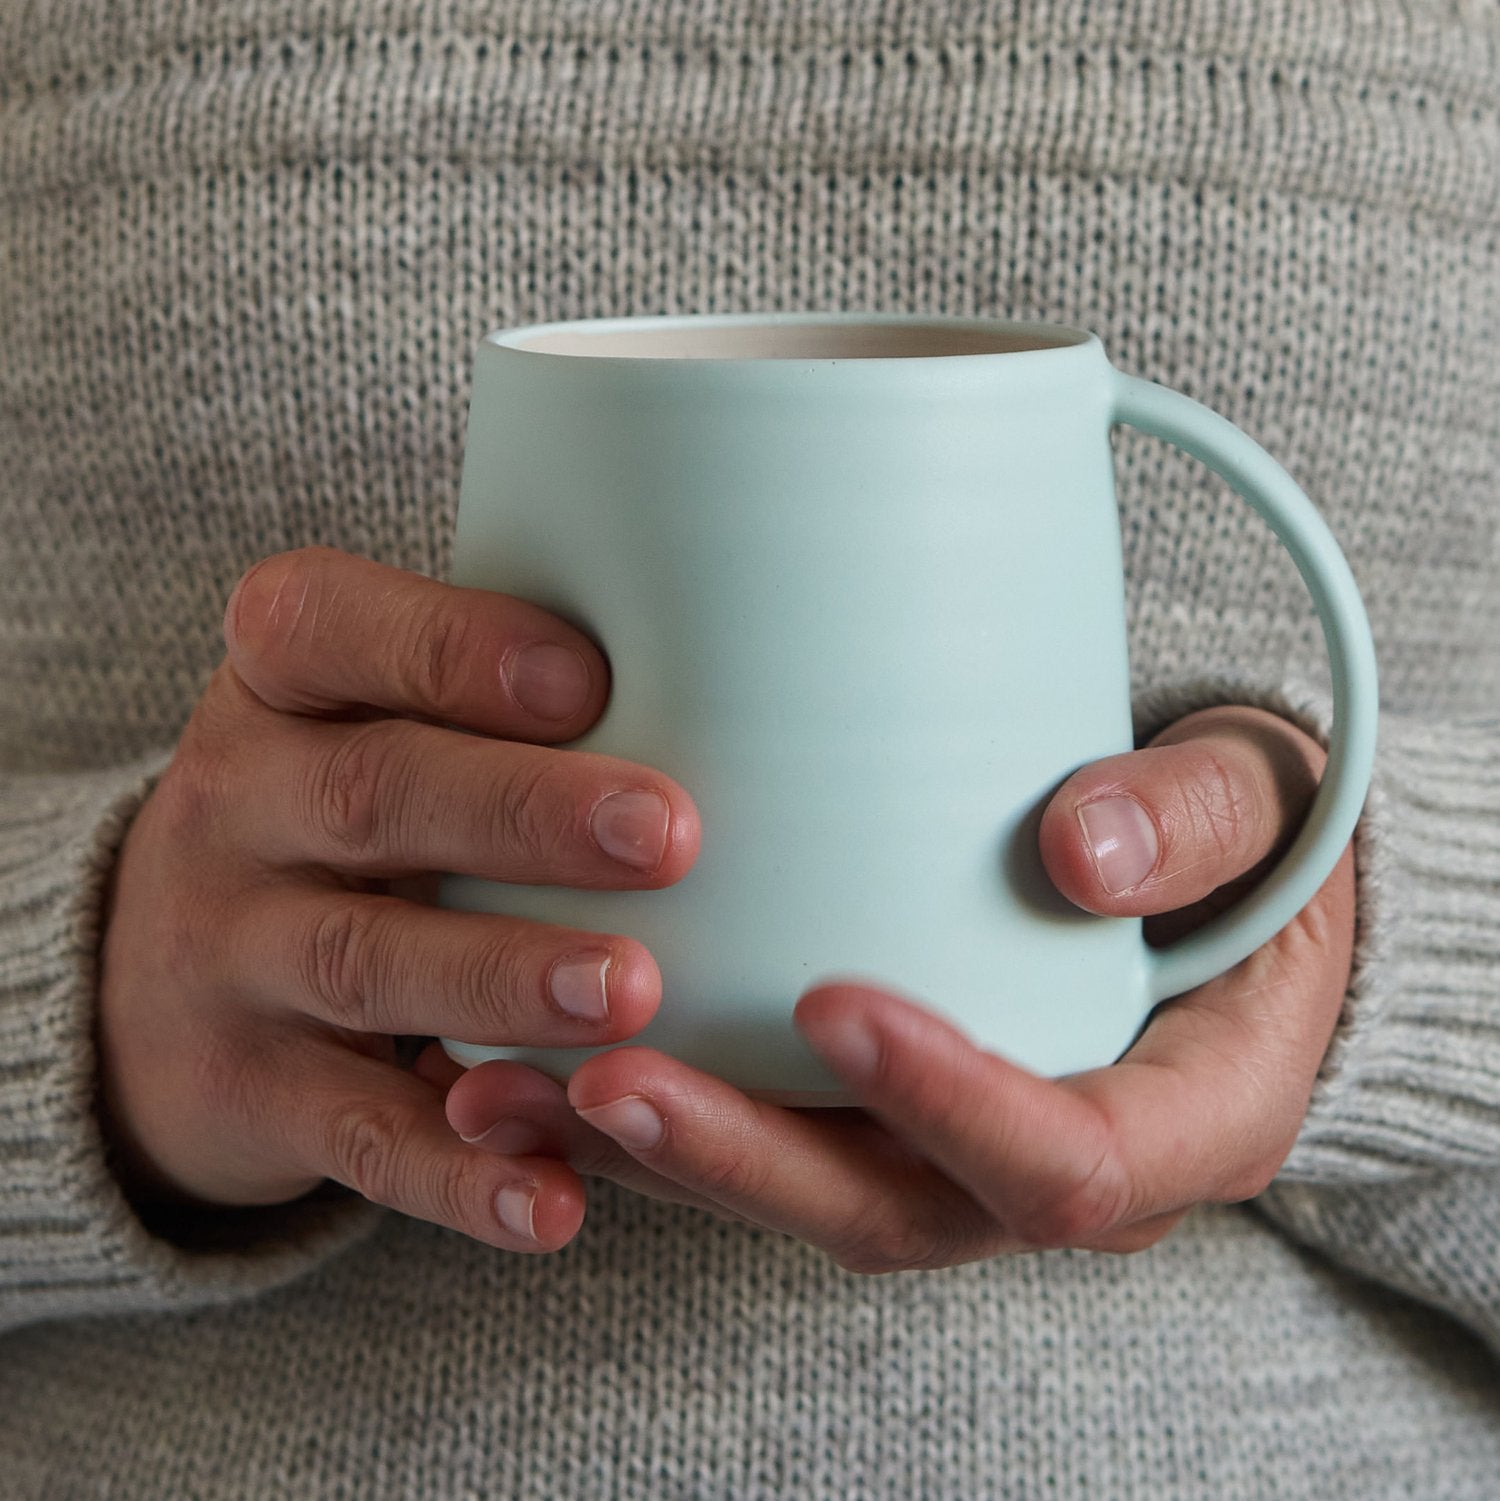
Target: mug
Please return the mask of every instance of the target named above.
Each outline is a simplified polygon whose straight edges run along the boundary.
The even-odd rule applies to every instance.
[[[1098,337],[1077,327],[976,318],[800,313],[586,320],[493,331],[476,355],[451,580],[532,600],[586,631],[608,656],[613,690],[602,718],[569,746],[642,762],[674,777],[696,800],[703,829],[698,861],[675,886],[645,891],[576,890],[444,876],[439,903],[635,937],[653,953],[664,982],[660,1011],[628,1044],[651,1046],[762,1098],[797,1106],[851,1103],[790,1022],[795,999],[820,978],[860,977],[907,995],[957,1024],[978,1045],[1049,1077],[1116,1061],[1158,1003],[1224,972],[1275,935],[1322,886],[1349,841],[1369,787],[1378,711],[1373,641],[1354,578],[1322,517],[1281,466],[1233,424],[1185,396],[1113,368]],[[1288,547],[1316,603],[1333,669],[1334,721],[1325,772],[1302,829],[1275,869],[1233,908],[1164,949],[1145,944],[1141,920],[1087,914],[1058,894],[1040,861],[1036,831],[1048,798],[1082,764],[1133,748],[1123,564],[1109,434],[1123,422],[1177,445],[1225,478]],[[512,1058],[562,1080],[597,1049],[496,1047],[443,1039],[456,1062]]]

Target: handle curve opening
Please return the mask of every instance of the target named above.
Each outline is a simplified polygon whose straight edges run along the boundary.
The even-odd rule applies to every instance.
[[[1312,596],[1321,623],[1332,670],[1334,715],[1325,770],[1303,826],[1277,865],[1247,897],[1199,929],[1161,950],[1147,950],[1152,1003],[1189,991],[1229,969],[1272,938],[1309,902],[1332,872],[1351,837],[1363,807],[1373,769],[1379,712],[1375,650],[1366,612],[1350,567],[1321,514],[1289,475],[1263,448],[1229,421],[1193,399],[1155,383],[1115,371],[1108,424],[1126,424],[1176,446],[1217,473],[1266,520],[1291,555]]]

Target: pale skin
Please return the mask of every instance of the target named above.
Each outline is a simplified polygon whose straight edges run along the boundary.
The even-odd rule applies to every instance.
[[[1309,905],[1273,940],[1223,976],[1160,1007],[1127,1055],[1107,1068],[1047,1081],[979,1048],[920,999],[832,976],[798,998],[793,1023],[847,1084],[858,1107],[794,1110],[759,1100],[648,1047],[621,1045],[584,1062],[566,1085],[511,1061],[461,1070],[431,1043],[409,1070],[400,1064],[396,1038],[445,1036],[494,1044],[595,1047],[629,1042],[660,1004],[660,972],[634,939],[430,907],[434,870],[533,883],[644,890],[673,884],[691,868],[703,836],[690,792],[654,768],[566,747],[598,718],[609,696],[608,664],[587,636],[536,606],[317,548],[267,558],[239,582],[225,610],[226,655],[193,713],[170,767],[131,825],[112,879],[100,962],[101,1113],[123,1183],[142,1205],[243,1206],[289,1202],[332,1180],[374,1201],[507,1250],[543,1253],[564,1247],[583,1223],[586,1175],[801,1238],[859,1274],[934,1268],[1062,1245],[1129,1253],[1155,1244],[1195,1205],[1249,1200],[1271,1183],[1297,1135],[1348,986],[1354,926],[1353,846]],[[1323,750],[1297,728],[1262,709],[1230,705],[1188,715],[1141,749],[1081,767],[1055,793],[1039,829],[1043,864],[1064,896],[1093,913],[1146,916],[1153,941],[1190,930],[1257,880],[1294,835],[1322,772]],[[1106,888],[1078,810],[1121,796],[1137,802],[1158,846],[1147,874],[1118,892]],[[606,1135],[604,1105],[634,1099],[633,1121],[661,1120],[651,1144]],[[525,647],[543,646],[529,701],[513,669]],[[597,1021],[577,1014],[602,987],[609,1011]]]

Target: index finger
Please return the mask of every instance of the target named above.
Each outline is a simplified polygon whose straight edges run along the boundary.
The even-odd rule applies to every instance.
[[[1005,1229],[1030,1246],[1084,1245],[1119,1227],[1203,1202],[1238,1202],[1263,1192],[1292,1146],[1345,989],[1353,924],[1353,856],[1349,850],[1317,898],[1273,940],[1226,974],[1162,1006],[1129,1053],[1113,1065],[1053,1081],[980,1049],[945,1019],[898,996],[853,983],[822,984],[798,1001],[796,1022],[812,1044],[854,1089],[861,1105],[968,1191]]]
[[[577,737],[596,720],[608,696],[609,669],[601,653],[585,634],[538,605],[500,593],[454,586],[325,547],[311,547],[269,556],[251,567],[238,582],[226,606],[224,630],[230,663],[245,685],[273,710],[323,716],[366,707],[451,724],[505,738],[551,743]]]

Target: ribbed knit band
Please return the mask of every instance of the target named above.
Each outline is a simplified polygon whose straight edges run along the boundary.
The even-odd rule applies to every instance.
[[[1343,1011],[1321,1071],[1302,1131],[1280,1175],[1282,1180],[1341,1184],[1381,1180],[1439,1168],[1500,1162],[1500,867],[1500,720],[1432,724],[1387,712],[1381,720],[1374,778],[1354,836],[1357,888],[1354,964]],[[1262,707],[1292,721],[1327,748],[1333,708],[1327,693],[1296,681],[1277,685],[1217,678],[1162,685],[1135,697],[1138,742],[1193,710],[1231,701]]]
[[[163,752],[114,770],[10,778],[0,783],[0,1132],[0,1326],[59,1315],[224,1302],[286,1281],[367,1233],[381,1213],[361,1200],[315,1197],[273,1210],[227,1211],[211,1217],[221,1248],[177,1246],[144,1226],[110,1173],[95,1110],[97,1064],[93,1029],[100,916],[108,875],[130,819],[170,757]]]
[[[1365,844],[1355,852],[1370,862],[1369,875],[1360,881],[1363,933],[1349,1009],[1353,1018],[1330,1059],[1330,1069],[1286,1172],[1289,1177],[1335,1182],[1408,1175],[1434,1167],[1489,1166],[1500,1162],[1500,770],[1500,719],[1434,724],[1392,713],[1383,720],[1377,806],[1367,819]]]

